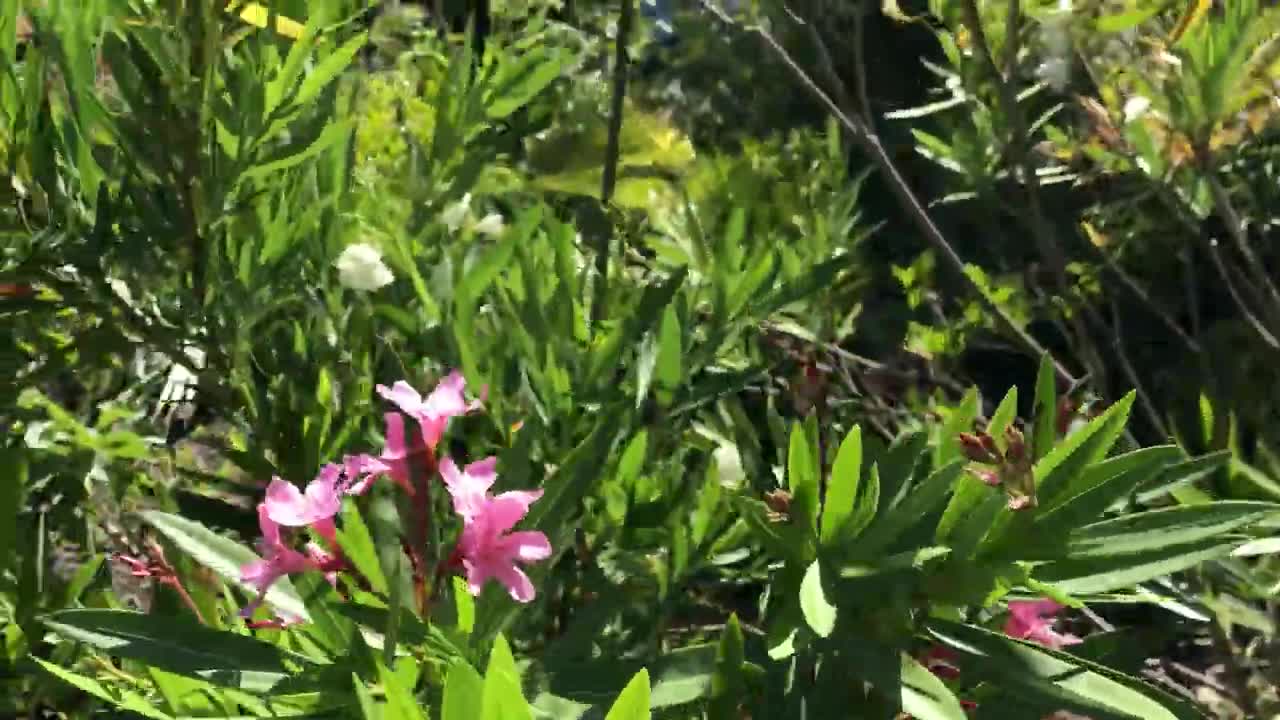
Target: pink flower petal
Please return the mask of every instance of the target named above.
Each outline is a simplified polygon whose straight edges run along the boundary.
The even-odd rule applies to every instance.
[[[1050,599],[1044,599],[1036,601],[1012,601],[1008,603],[1009,616],[1004,627],[1005,635],[1019,639],[1026,639],[1055,649],[1082,642],[1080,638],[1073,635],[1059,633],[1053,629],[1053,615],[1063,609],[1062,605]]]
[[[496,464],[496,458],[491,458],[468,465],[465,469],[460,471],[452,459],[447,456],[440,461],[439,469],[448,491],[452,497],[455,512],[466,520],[471,520],[479,516],[485,507],[487,491],[491,488],[496,478],[493,470]]]
[[[274,477],[266,490],[264,502],[262,504],[271,520],[279,524],[289,526],[301,526],[306,525],[308,521],[305,517],[306,501],[301,491],[294,485],[278,477]]]
[[[501,553],[522,562],[533,562],[548,559],[552,554],[552,548],[548,539],[544,533],[537,531],[517,531],[507,535],[499,541],[499,548]]]
[[[526,515],[530,505],[541,497],[543,491],[539,489],[531,491],[512,491],[501,494],[491,499],[484,513],[485,523],[488,532],[497,535],[508,531]]]
[[[330,518],[340,510],[341,498],[337,488],[337,484],[343,469],[341,465],[328,463],[321,470],[317,477],[306,487],[305,496],[307,502],[306,513],[312,523],[326,518]]]
[[[278,524],[272,520],[267,504],[265,502],[258,505],[259,524],[264,548],[264,554],[271,555],[281,546],[281,537]]]
[[[525,573],[515,565],[507,564],[496,564],[493,569],[495,578],[507,588],[511,597],[518,602],[527,603],[533,600],[536,594],[533,584]]]
[[[386,426],[385,448],[381,456],[383,460],[397,460],[406,458],[410,452],[405,440],[404,418],[400,413],[392,412],[384,415]]]
[[[465,414],[469,408],[463,396],[465,385],[465,378],[460,372],[455,370],[445,377],[430,394],[424,402],[424,409],[426,414],[439,417],[447,417]]]
[[[483,586],[491,576],[490,569],[487,564],[473,562],[472,560],[464,559],[463,564],[466,571],[468,588],[471,593],[475,596],[479,596],[483,589]]]
[[[399,380],[391,388],[381,385],[376,385],[376,391],[385,399],[396,404],[403,411],[412,416],[416,416],[422,413],[424,409],[424,404],[421,396],[407,381]]]

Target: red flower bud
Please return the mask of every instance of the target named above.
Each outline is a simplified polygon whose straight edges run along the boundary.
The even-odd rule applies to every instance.
[[[998,461],[998,456],[994,449],[994,441],[983,432],[981,436],[970,433],[962,432],[957,435],[962,451],[967,458],[973,461],[987,463],[994,463]]]
[[[1011,462],[1020,462],[1026,458],[1026,448],[1025,439],[1022,433],[1014,427],[1008,427],[1005,432],[1005,437],[1007,448],[1005,455],[1007,460]]]
[[[972,475],[987,485],[993,487],[999,486],[1002,481],[999,473],[994,470],[969,468],[969,471]]]

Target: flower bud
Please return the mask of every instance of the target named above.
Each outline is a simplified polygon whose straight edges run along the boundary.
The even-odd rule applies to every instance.
[[[965,432],[958,433],[958,438],[962,451],[969,460],[985,463],[994,463],[998,461],[998,455],[995,451],[994,441],[985,433],[978,435]]]
[[[1035,495],[1010,494],[1007,503],[1007,508],[1012,511],[1017,511],[1031,508],[1036,506],[1036,500]]]
[[[780,520],[788,518],[792,497],[790,493],[783,489],[777,489],[764,494],[764,501],[766,505],[773,514],[777,516],[775,519]]]
[[[987,485],[993,487],[999,486],[1002,481],[998,472],[994,470],[969,468],[969,471],[972,475]]]
[[[394,281],[394,276],[389,268],[382,262],[382,253],[376,248],[366,243],[358,243],[347,246],[335,263],[341,284],[354,290],[366,292],[374,291],[389,284]]]
[[[1023,461],[1026,457],[1026,446],[1024,436],[1020,431],[1013,427],[1008,427],[1005,432],[1005,437],[1007,448],[1005,456],[1008,461],[1017,463]]]

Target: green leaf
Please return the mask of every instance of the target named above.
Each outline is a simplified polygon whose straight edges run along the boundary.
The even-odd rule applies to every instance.
[[[1073,532],[1068,545],[1069,557],[1074,558],[1102,557],[1158,550],[1171,545],[1189,544],[1220,536],[1266,518],[1280,515],[1280,506],[1272,503],[1243,501],[1222,501],[1201,505],[1181,506],[1136,513],[1086,526]]]
[[[1078,595],[1115,591],[1190,568],[1207,561],[1227,556],[1241,543],[1237,541],[1225,541],[1217,537],[1186,545],[1171,546],[1145,552],[1126,555],[1061,560],[1038,565],[1033,572],[1037,580],[1055,585],[1064,593]]]
[[[251,637],[213,629],[185,619],[117,610],[77,609],[58,612],[42,619],[43,623],[56,633],[118,656],[133,659],[170,672],[252,692],[266,692],[288,675],[281,649]]]
[[[818,486],[819,482],[819,471],[817,467],[817,449],[810,444],[810,438],[803,423],[795,423],[792,428],[787,459],[787,481],[792,497],[792,517],[808,529],[810,536],[817,535],[817,520],[819,512]]]
[[[1018,396],[1017,387],[1013,386],[1007,392],[1005,396],[992,415],[985,431],[999,442],[1003,442],[1004,433],[1016,417]]]
[[[369,581],[370,588],[376,593],[383,594],[388,593],[388,585],[379,562],[376,548],[372,537],[356,503],[348,501],[342,508],[342,526],[337,535],[338,542],[345,556],[362,576]]]
[[[961,453],[958,437],[959,433],[970,430],[978,412],[979,397],[976,389],[970,388],[964,396],[960,404],[951,410],[944,424],[939,426],[934,448],[934,458],[933,467],[941,467],[960,457]]]
[[[861,492],[855,506],[855,511],[844,534],[850,538],[856,538],[874,519],[879,505],[880,491],[879,466],[873,463],[868,474],[866,482],[862,484]]]
[[[175,715],[186,716],[206,717],[217,714],[209,692],[212,688],[208,683],[192,678],[181,676],[150,666],[148,673],[157,690],[163,698],[170,711]]]
[[[822,574],[819,561],[815,560],[808,568],[801,583],[799,593],[800,607],[806,622],[819,637],[828,637],[834,629],[838,609],[828,601],[822,582]]]
[[[456,661],[449,669],[445,682],[441,715],[441,720],[474,720],[482,715],[483,704],[484,681],[476,670],[464,661]]]
[[[959,652],[962,674],[1006,689],[1016,697],[1048,703],[1052,707],[1083,714],[1097,720],[1202,720],[1202,716],[1193,708],[1154,687],[1105,667],[1063,652],[1050,650],[977,627],[936,619],[927,623],[928,633]]]
[[[668,305],[664,310],[662,322],[659,327],[658,351],[656,361],[656,378],[660,392],[659,396],[665,405],[670,405],[674,390],[679,387],[683,379],[681,339],[681,325],[674,305]]]
[[[855,426],[840,445],[827,486],[822,509],[821,540],[824,547],[831,547],[841,536],[842,530],[848,522],[858,498],[862,460],[861,427]]]
[[[531,712],[524,698],[521,687],[520,676],[509,646],[502,634],[498,634],[492,648],[483,684],[481,720],[532,720]]]
[[[1037,493],[1042,503],[1051,504],[1059,499],[1059,494],[1070,487],[1070,481],[1080,472],[1104,458],[1125,427],[1135,396],[1135,392],[1130,392],[1085,426],[1072,434],[1035,464],[1034,471],[1037,484]]]
[[[261,560],[252,551],[227,538],[213,532],[199,523],[177,515],[155,511],[141,512],[142,517],[181,550],[203,565],[227,580],[254,594],[255,589],[240,580],[242,566]],[[311,619],[304,603],[288,578],[280,578],[268,591],[265,598],[268,603],[291,616],[307,621]]]
[[[290,99],[292,105],[304,106],[313,101],[332,80],[349,67],[356,54],[364,47],[368,38],[368,32],[361,32],[344,43],[318,63],[306,74],[298,89],[297,94]]]
[[[708,720],[738,720],[741,715],[739,711],[745,692],[745,679],[743,669],[745,658],[744,637],[736,613],[731,613],[723,631],[717,651],[716,669],[711,682],[711,697],[708,709]]]
[[[1037,461],[1046,456],[1054,446],[1057,430],[1057,414],[1056,377],[1053,361],[1049,355],[1045,354],[1041,358],[1037,377],[1033,416],[1033,432],[1030,445],[1033,459]]]
[[[337,121],[329,124],[312,143],[299,152],[256,165],[244,172],[240,177],[245,180],[256,179],[294,167],[310,159],[319,155],[326,150],[350,138],[352,127],[350,121]]]
[[[1130,7],[1122,12],[1099,16],[1095,21],[1094,26],[1100,33],[1115,33],[1127,31],[1154,17],[1169,6],[1169,1],[1148,1],[1144,3],[1139,3],[1137,7]]]
[[[131,711],[143,716],[157,720],[172,720],[171,716],[159,711],[150,703],[133,693],[125,693],[118,698],[100,683],[96,680],[70,671],[34,656],[29,657],[44,670],[55,677],[99,699],[125,710]]]
[[[641,669],[630,681],[610,709],[605,720],[648,720],[650,716],[650,691],[649,676],[647,670]]]
[[[1148,504],[1172,491],[1195,482],[1217,471],[1231,460],[1232,454],[1231,450],[1221,450],[1168,466],[1151,484],[1140,488],[1135,501],[1141,505]]]
[[[964,482],[965,478],[961,475],[965,462],[956,460],[932,473],[911,491],[902,502],[874,520],[853,549],[859,558],[869,558],[877,556],[892,545],[900,536],[937,510],[957,482]],[[974,484],[984,488],[975,479]]]
[[[0,468],[4,468],[6,477],[0,478],[0,575],[13,568],[13,562],[17,557],[17,538],[18,516],[27,482],[28,469],[25,454],[20,448],[0,448]]]
[[[590,492],[593,484],[599,480],[599,471],[607,456],[616,434],[626,428],[626,419],[620,411],[607,409],[600,413],[602,417],[589,435],[569,453],[554,475],[545,482],[543,497],[531,507],[526,520],[528,526],[542,530],[550,536],[555,536],[563,525],[569,522],[581,499]]]
[[[966,715],[957,698],[940,678],[906,653],[901,653],[901,706],[903,711],[917,720],[965,720]]]
[[[414,696],[410,688],[406,687],[399,676],[379,660],[377,664],[379,679],[386,701],[384,709],[384,717],[389,718],[409,720],[425,720],[425,715],[420,709],[419,702]]]
[[[1051,508],[1061,502],[1081,473],[1105,456],[1124,428],[1135,394],[1131,392],[1086,425],[1071,434],[1035,465],[1033,471],[1037,487],[1038,501]],[[982,540],[981,550],[984,555],[994,556],[1004,552],[1019,553],[1018,543],[1032,525],[1033,513],[1004,513],[993,516],[994,520]]]
[[[1182,450],[1173,444],[1144,448],[1098,462],[1066,481],[1053,500],[1046,499],[1039,504],[1042,515],[1062,504],[1067,503],[1101,485],[1109,484],[1121,475],[1138,479],[1139,484],[1154,477],[1170,464],[1183,456]],[[1122,494],[1114,497],[1119,500]]]
[[[505,118],[529,102],[559,77],[571,56],[565,48],[547,48],[539,52],[527,51],[521,55],[507,55],[521,58],[504,66],[495,80],[495,86],[487,94],[486,114],[492,121]]]
[[[459,576],[455,576],[452,580],[452,585],[458,631],[468,636],[474,629],[475,621],[475,599],[468,587],[466,580]]]
[[[357,673],[353,673],[351,677],[352,683],[363,720],[382,720],[381,706],[376,702],[371,693]]]

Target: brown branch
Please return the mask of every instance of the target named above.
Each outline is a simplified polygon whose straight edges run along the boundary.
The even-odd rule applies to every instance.
[[[1158,305],[1138,282],[1130,275],[1109,255],[1099,247],[1098,253],[1106,266],[1134,296],[1184,343],[1191,352],[1200,353],[1202,349],[1198,342],[1185,331],[1181,327],[1166,310]]]
[[[874,116],[869,98],[869,85],[866,68],[865,55],[865,36],[866,10],[864,5],[860,5],[855,15],[854,38],[854,49],[855,90],[863,113],[864,121],[871,132],[876,132]]]
[[[601,202],[606,211],[615,191],[620,153],[620,138],[623,119],[629,63],[627,44],[631,33],[634,11],[633,0],[623,0],[616,34],[611,102],[601,188]],[[608,268],[613,235],[612,223],[598,233],[595,262],[596,277],[590,313],[591,325],[593,332],[604,313],[604,305],[607,300]]]
[[[1234,206],[1229,195],[1207,163],[1205,163],[1203,172],[1212,194],[1216,207],[1226,223],[1228,230],[1236,245],[1238,250],[1245,260],[1255,283],[1266,290],[1266,294],[1272,305],[1272,317],[1280,310],[1280,290],[1272,280],[1261,260],[1257,256],[1248,240],[1246,223]]]
[[[1218,249],[1218,243],[1217,239],[1209,238],[1208,243],[1209,253],[1232,299],[1248,323],[1268,346],[1275,350],[1280,350],[1280,342],[1249,308],[1243,297],[1232,278],[1224,262]]]
[[[1110,304],[1112,317],[1113,349],[1123,371],[1136,392],[1140,405],[1152,426],[1164,439],[1171,436],[1157,409],[1151,400],[1150,396],[1142,385],[1140,377],[1131,362],[1124,347],[1120,313],[1116,304],[1113,300]]]
[[[1028,333],[1017,325],[973,280],[965,270],[965,263],[934,222],[915,195],[885,150],[878,136],[858,117],[845,112],[808,74],[769,32],[757,25],[746,29],[759,36],[809,93],[825,107],[850,134],[884,176],[900,205],[920,231],[967,288],[985,307],[999,326],[1012,336],[1030,354],[1050,357],[1058,377],[1069,383],[1075,383],[1075,377]],[[710,0],[699,0],[703,7],[729,25],[734,25],[733,20]]]

